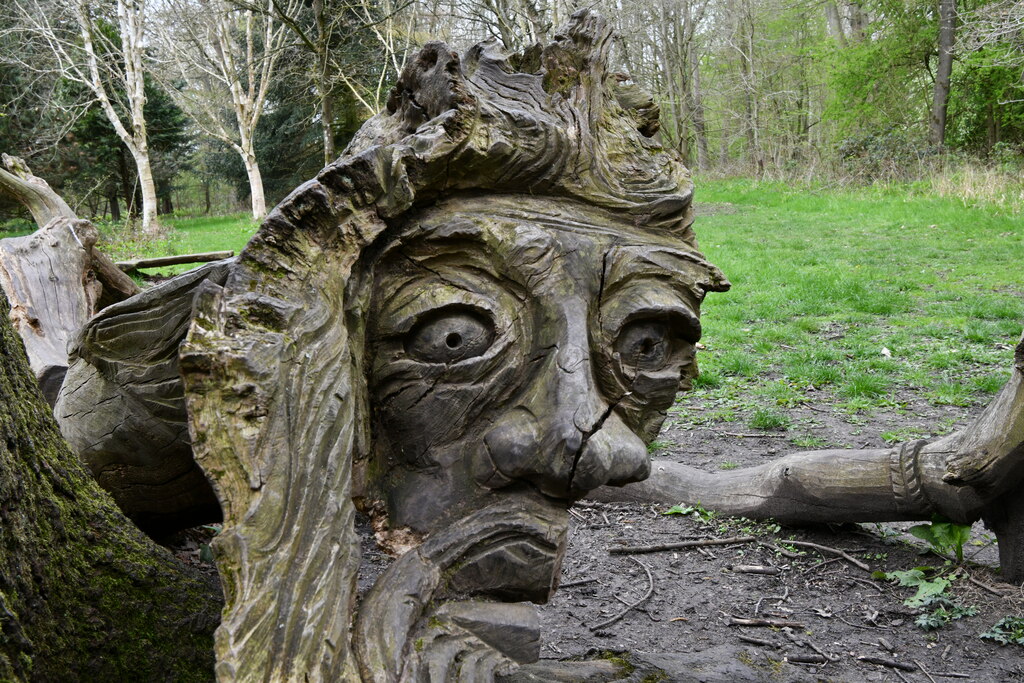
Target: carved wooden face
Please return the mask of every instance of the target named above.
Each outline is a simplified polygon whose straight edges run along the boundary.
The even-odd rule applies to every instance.
[[[694,260],[668,237],[651,237],[614,214],[569,201],[509,196],[452,200],[408,219],[376,261],[369,327],[369,383],[376,454],[368,475],[387,502],[391,524],[429,533],[493,502],[496,496],[540,499],[563,511],[569,502],[602,485],[628,483],[646,478],[650,468],[646,443],[654,438],[677,392],[695,374],[694,345],[701,333],[696,312],[703,292],[696,287]]]

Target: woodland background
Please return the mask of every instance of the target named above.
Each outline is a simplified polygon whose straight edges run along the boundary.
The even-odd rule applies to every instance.
[[[541,0],[7,0],[0,5],[0,150],[23,157],[36,174],[48,180],[82,217],[117,222],[138,217],[142,231],[157,231],[161,215],[222,214],[247,209],[255,219],[338,154],[360,124],[385,106],[388,90],[407,59],[426,41],[440,38],[459,51],[481,39],[494,38],[511,51],[550,39],[561,23],[584,3]],[[1024,1],[1011,0],[599,0],[586,5],[602,12],[620,32],[614,58],[619,69],[652,94],[661,107],[663,141],[676,148],[699,176],[742,176],[811,183],[921,183],[938,194],[978,198],[1018,208],[1024,201],[1021,171],[1024,161]],[[0,198],[0,231],[30,228],[28,215]]]

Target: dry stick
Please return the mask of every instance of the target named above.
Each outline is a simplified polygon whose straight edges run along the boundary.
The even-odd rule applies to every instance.
[[[949,678],[953,678],[968,679],[972,677],[970,675],[958,672],[932,672],[931,675],[935,677]]]
[[[850,563],[865,571],[870,572],[871,570],[869,566],[842,550],[806,541],[801,541],[789,540],[785,542],[795,546],[811,548],[823,552],[827,552],[838,556]]]
[[[905,683],[910,683],[910,682],[899,670],[895,670],[894,672],[899,679]]]
[[[725,538],[714,538],[644,546],[625,546],[608,548],[609,554],[638,554],[709,546],[726,545],[755,542],[756,538],[752,536],[737,536]]]
[[[731,616],[728,625],[759,627],[774,627],[781,628],[785,627],[798,628],[805,628],[805,623],[779,619],[766,619],[760,618],[754,619]]]
[[[647,565],[635,558],[630,559],[642,567],[647,575],[649,583],[648,589],[644,596],[629,605],[616,615],[589,628],[592,632],[597,631],[610,625],[618,621],[633,609],[645,602],[650,598],[653,593],[654,585],[653,575]]]
[[[856,577],[848,576],[847,579],[850,580],[867,585],[871,587],[884,595],[885,591],[884,588],[878,585],[874,582]]]
[[[742,433],[721,431],[708,428],[703,428],[707,431],[727,436],[739,438],[759,438],[763,437],[768,438],[786,438],[788,434],[764,433]]]
[[[792,559],[802,558],[803,554],[790,551],[778,545],[763,542],[759,542],[760,545],[773,552],[777,552],[783,556]]]
[[[735,573],[759,574],[775,576],[781,573],[782,570],[777,567],[756,565],[727,565],[726,569],[730,570]]]
[[[872,656],[857,656],[858,661],[878,665],[909,672],[916,672],[918,668],[910,664],[887,658]]]
[[[779,644],[768,640],[760,639],[740,634],[737,636],[740,641],[759,646],[777,648],[781,646]]]
[[[932,683],[936,683],[935,679],[932,676],[924,667],[920,661],[916,660],[912,660],[931,682]]]
[[[829,660],[826,656],[819,654],[810,655],[794,654],[789,654],[785,656],[784,661],[795,664],[820,665],[826,664]]]
[[[777,600],[780,604],[789,598],[789,590],[788,586],[784,586],[784,594],[780,596],[763,596],[757,600],[754,610],[754,617],[758,615],[761,605],[764,600]]]
[[[968,574],[968,578],[970,582],[994,595],[1001,597],[1006,597],[1005,593],[997,589],[978,580],[972,576]]]
[[[586,579],[582,579],[560,584],[559,588],[568,588],[587,584],[596,582],[599,580],[596,578],[588,578]]]

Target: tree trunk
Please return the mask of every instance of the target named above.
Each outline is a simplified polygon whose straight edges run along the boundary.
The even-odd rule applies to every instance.
[[[243,152],[242,157],[246,170],[250,187],[252,216],[256,220],[262,220],[266,214],[266,205],[261,174],[257,160],[255,156],[252,152]]]
[[[829,1],[825,3],[825,10],[829,34],[837,41],[840,46],[845,47],[847,43],[845,33],[843,29],[840,14],[835,2]]]
[[[139,183],[138,187],[141,193],[142,213],[142,231],[147,234],[153,234],[159,231],[159,226],[157,217],[158,205],[155,182],[154,182],[148,149],[143,147],[133,154],[138,171]]]
[[[695,53],[691,51],[691,85],[693,120],[694,133],[696,138],[697,148],[697,167],[701,170],[709,169],[710,161],[703,101],[700,80],[700,59]]]
[[[48,401],[54,402],[67,368],[67,342],[98,309],[134,295],[140,289],[111,260],[93,247],[99,235],[89,222],[76,220],[74,213],[43,179],[33,176],[22,160],[3,155],[5,166],[13,171],[0,170],[0,189],[24,204],[37,220],[46,220],[37,232],[27,236],[0,240],[0,289],[5,292],[12,305],[11,318],[26,347],[32,368]]]
[[[950,81],[955,43],[956,10],[956,0],[939,0],[939,16],[940,20],[938,42],[939,57],[934,87],[933,103],[930,120],[929,133],[930,142],[934,145],[940,146],[944,144],[946,125],[948,99],[950,90]]]
[[[221,594],[214,575],[201,575],[179,563],[168,551],[153,544],[125,519],[68,448],[30,374],[21,343],[9,322],[7,298],[0,298],[0,507],[3,511],[3,532],[0,536],[0,600],[5,638],[0,639],[0,680],[212,680],[213,667],[212,633],[218,621]]]

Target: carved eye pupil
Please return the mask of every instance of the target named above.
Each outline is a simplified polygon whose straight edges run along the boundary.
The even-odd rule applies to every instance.
[[[494,329],[492,321],[484,314],[473,309],[448,307],[428,316],[416,324],[406,337],[405,345],[407,353],[415,359],[429,363],[453,363],[482,355],[490,348],[494,339]]]
[[[624,364],[639,370],[658,370],[665,364],[672,352],[672,336],[669,324],[659,320],[640,320],[628,324],[622,329],[616,342],[616,348]]]

